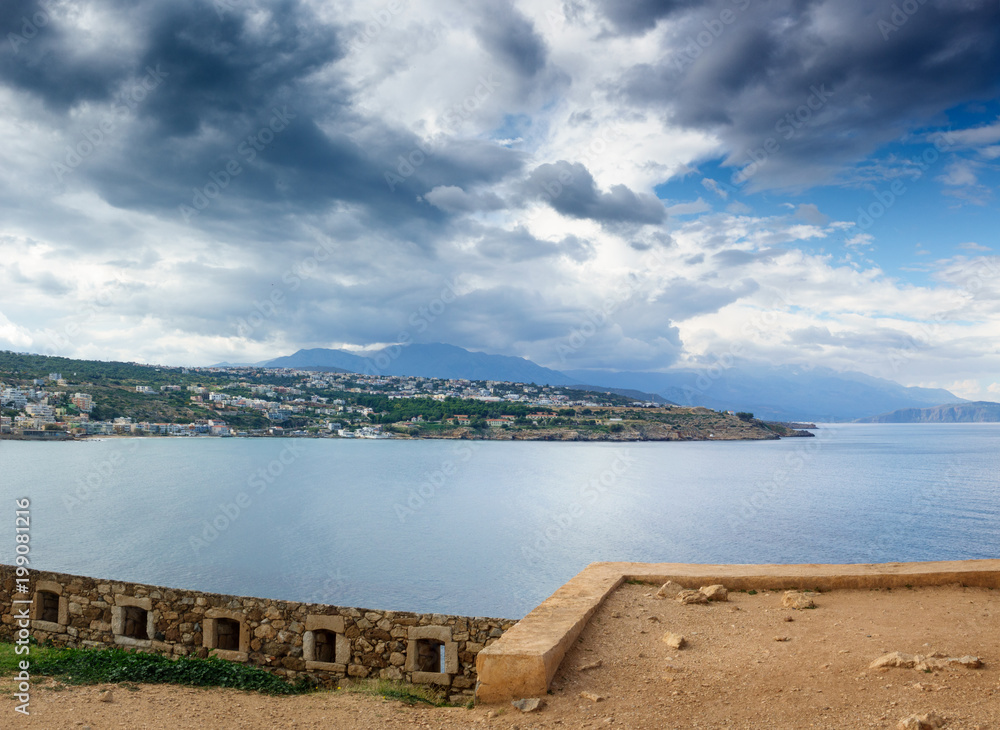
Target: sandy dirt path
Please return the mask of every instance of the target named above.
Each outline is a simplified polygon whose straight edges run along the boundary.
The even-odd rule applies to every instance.
[[[290,697],[270,697],[232,690],[143,685],[133,689],[108,685],[69,688],[40,677],[32,689],[31,717],[14,715],[11,680],[0,682],[5,707],[0,710],[0,728],[130,729],[275,728],[500,728],[893,728],[908,715],[935,712],[946,719],[948,729],[1000,728],[1000,591],[955,586],[871,591],[842,590],[814,595],[817,609],[797,610],[781,607],[782,592],[732,593],[728,602],[692,606],[655,598],[655,585],[624,585],[605,602],[566,657],[541,710],[525,714],[512,707],[430,708],[340,691]],[[928,655],[935,651],[951,656],[977,655],[985,664],[979,669],[960,667],[928,672],[912,669],[869,670],[870,662],[892,651]],[[684,635],[688,645],[678,651],[661,640],[666,632]],[[111,703],[98,701],[101,691],[112,689]]]

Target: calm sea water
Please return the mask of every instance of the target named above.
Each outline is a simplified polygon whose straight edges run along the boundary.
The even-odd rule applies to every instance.
[[[760,442],[590,444],[586,443],[236,439],[124,439],[74,443],[0,442],[0,474],[8,517],[0,519],[0,562],[13,562],[15,496],[31,498],[31,550],[34,568],[218,592],[378,608],[519,618],[590,562],[620,560],[713,563],[873,562],[984,558],[1000,556],[1000,424],[836,425],[821,428],[815,438]]]

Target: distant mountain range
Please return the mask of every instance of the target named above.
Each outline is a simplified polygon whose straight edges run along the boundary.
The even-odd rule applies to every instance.
[[[524,358],[473,352],[449,344],[433,343],[391,347],[362,356],[347,351],[318,348],[298,351],[292,355],[266,361],[262,366],[298,368],[320,365],[337,367],[352,372],[386,375],[417,376],[450,379],[491,380],[558,385],[564,385],[576,382],[564,374],[538,365]]]
[[[718,371],[672,370],[661,372],[643,372],[590,369],[561,372],[540,366],[524,358],[469,351],[452,345],[435,343],[393,347],[361,355],[337,349],[309,349],[258,363],[262,367],[317,368],[374,374],[517,382],[566,386],[589,390],[608,390],[640,399],[754,413],[757,417],[777,421],[851,421],[902,409],[922,409],[943,404],[962,404],[966,402],[946,390],[911,387],[856,372],[840,372],[821,367],[783,366],[740,366]]]
[[[1000,422],[1000,403],[985,401],[976,401],[957,404],[949,404],[926,408],[911,408],[901,409],[879,415],[857,420],[861,423],[973,423]]]
[[[652,392],[683,405],[698,405],[720,410],[748,411],[760,418],[777,421],[846,421],[903,408],[918,408],[963,401],[947,390],[909,387],[856,372],[839,372],[825,367],[779,366],[748,366],[713,371],[673,370],[662,372],[623,372],[588,370],[569,370],[566,375],[591,382]]]

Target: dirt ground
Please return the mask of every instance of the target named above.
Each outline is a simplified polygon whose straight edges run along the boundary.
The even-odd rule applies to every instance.
[[[565,659],[541,710],[525,714],[509,705],[468,709],[422,707],[345,692],[327,692],[295,697],[271,697],[230,690],[141,685],[134,689],[112,686],[62,687],[42,678],[33,685],[30,718],[14,714],[10,679],[0,680],[0,727],[122,729],[281,728],[534,728],[894,728],[905,716],[934,712],[947,719],[947,729],[1000,728],[1000,591],[956,586],[867,591],[845,590],[813,595],[817,609],[797,610],[781,607],[782,592],[730,593],[729,601],[696,606],[655,598],[655,585],[624,585],[604,603]],[[931,672],[902,668],[870,670],[870,662],[892,651],[927,655],[937,651],[949,656],[977,655],[985,665],[977,669],[958,667]],[[678,651],[661,640],[666,632],[684,635],[688,645]],[[97,699],[104,689],[113,690],[110,704]]]

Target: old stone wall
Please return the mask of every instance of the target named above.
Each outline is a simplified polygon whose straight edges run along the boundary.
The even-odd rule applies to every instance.
[[[176,656],[215,656],[256,665],[291,679],[305,674],[328,686],[343,677],[377,677],[443,686],[455,702],[472,696],[476,683],[476,655],[517,622],[504,619],[383,611],[208,593],[33,570],[27,594],[16,592],[15,568],[0,564],[0,640],[11,641],[19,630],[16,613],[27,606],[30,616],[30,633],[38,642],[71,647],[119,646]],[[13,600],[31,600],[31,604],[13,604]]]

